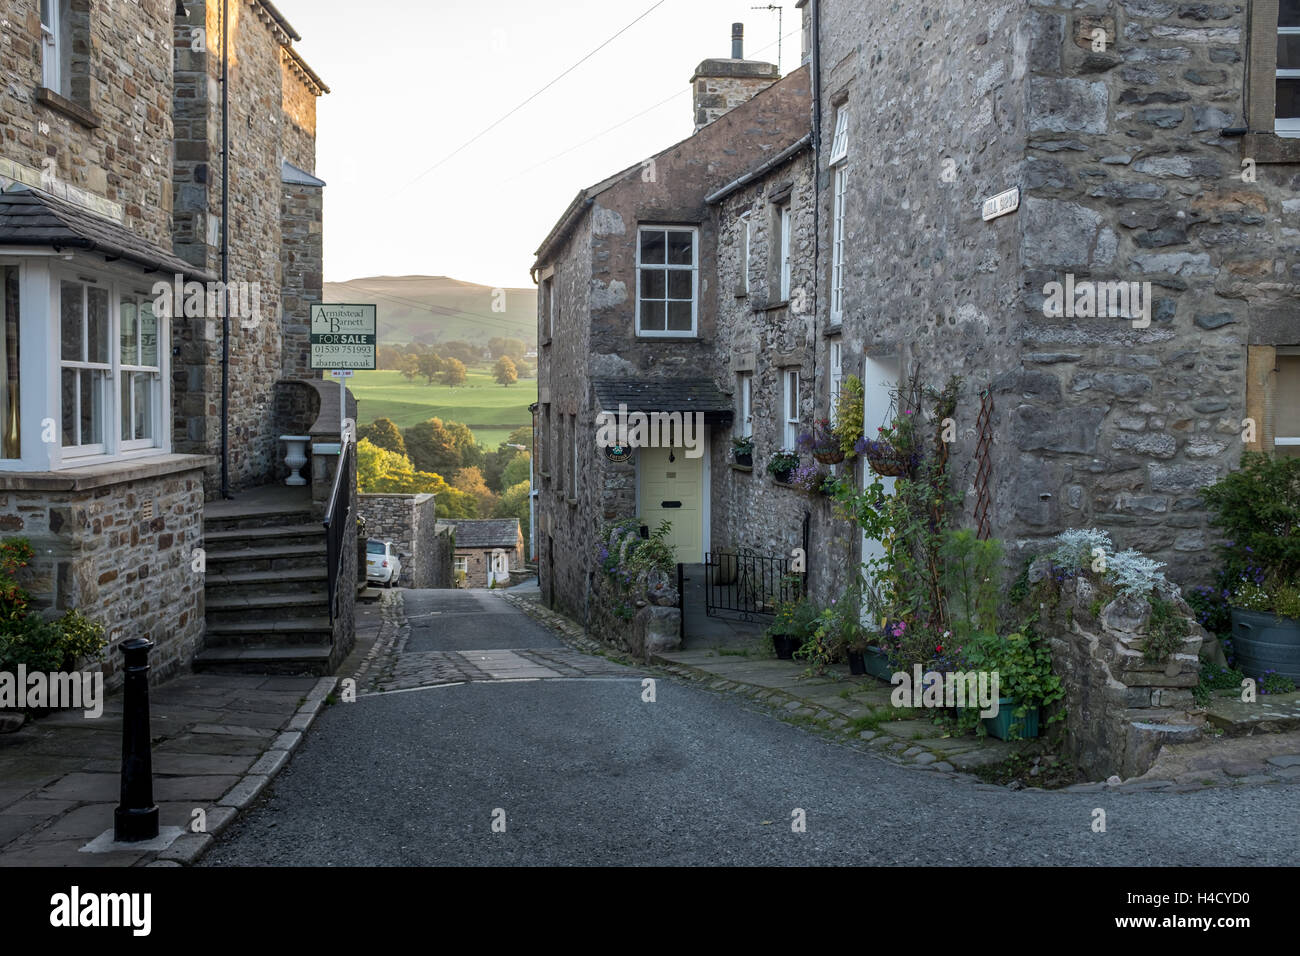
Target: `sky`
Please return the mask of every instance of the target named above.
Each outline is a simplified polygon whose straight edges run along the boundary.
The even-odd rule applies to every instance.
[[[325,180],[324,267],[326,282],[376,275],[444,275],[493,287],[529,287],[533,254],[578,191],[689,136],[693,129],[689,80],[702,59],[730,56],[731,23],[745,23],[745,58],[777,62],[777,40],[782,33],[782,73],[799,67],[801,17],[792,0],[767,0],[784,8],[784,31],[778,31],[778,13],[753,0],[367,0],[359,17],[356,0],[277,0],[277,6],[303,38],[294,46],[333,91],[318,98],[317,175]],[[644,18],[486,134],[464,145],[644,14]]]

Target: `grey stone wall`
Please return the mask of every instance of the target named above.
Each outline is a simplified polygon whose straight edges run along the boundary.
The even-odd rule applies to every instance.
[[[445,587],[450,575],[450,552],[439,543],[436,529],[435,496],[431,494],[363,494],[359,496],[361,513],[367,520],[367,537],[393,541],[402,565],[398,583],[400,587],[423,588]]]
[[[133,637],[147,637],[156,643],[150,656],[151,680],[159,681],[189,668],[203,636],[204,606],[203,575],[193,568],[195,550],[202,548],[203,460],[188,460],[182,470],[157,469],[99,484],[89,480],[82,489],[57,491],[17,475],[0,476],[0,537],[27,537],[36,553],[32,564],[24,573],[23,585],[33,594],[33,607],[59,613],[73,607],[91,620],[103,623],[108,641],[103,666],[107,688],[114,689],[122,684],[120,642]]]

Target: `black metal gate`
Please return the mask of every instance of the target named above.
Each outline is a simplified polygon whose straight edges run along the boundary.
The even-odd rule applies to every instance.
[[[786,555],[770,556],[743,549],[737,553],[705,553],[704,558],[704,591],[707,616],[733,618],[745,621],[774,616],[780,604],[797,599],[803,592],[803,574],[792,570],[792,558]]]

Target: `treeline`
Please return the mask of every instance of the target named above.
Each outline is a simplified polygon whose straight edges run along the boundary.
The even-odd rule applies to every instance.
[[[465,384],[467,367],[492,365],[492,374],[498,383],[508,387],[520,378],[533,378],[536,373],[535,364],[527,360],[528,346],[523,340],[515,338],[492,337],[485,347],[455,340],[429,345],[417,342],[394,345],[380,345],[377,351],[377,368],[399,371],[409,382],[421,378],[428,384],[440,384],[455,387]]]
[[[532,426],[519,426],[493,451],[479,444],[466,424],[433,418],[402,430],[387,417],[358,427],[358,484],[363,493],[433,493],[438,497],[437,512],[439,518],[519,517],[526,540],[528,536],[529,480],[532,445]]]

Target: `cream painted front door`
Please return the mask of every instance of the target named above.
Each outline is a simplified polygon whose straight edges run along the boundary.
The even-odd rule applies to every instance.
[[[686,564],[703,563],[703,549],[704,457],[688,458],[684,448],[643,447],[637,450],[639,477],[639,516],[652,532],[666,519],[672,526],[667,541],[675,547],[678,561]]]

